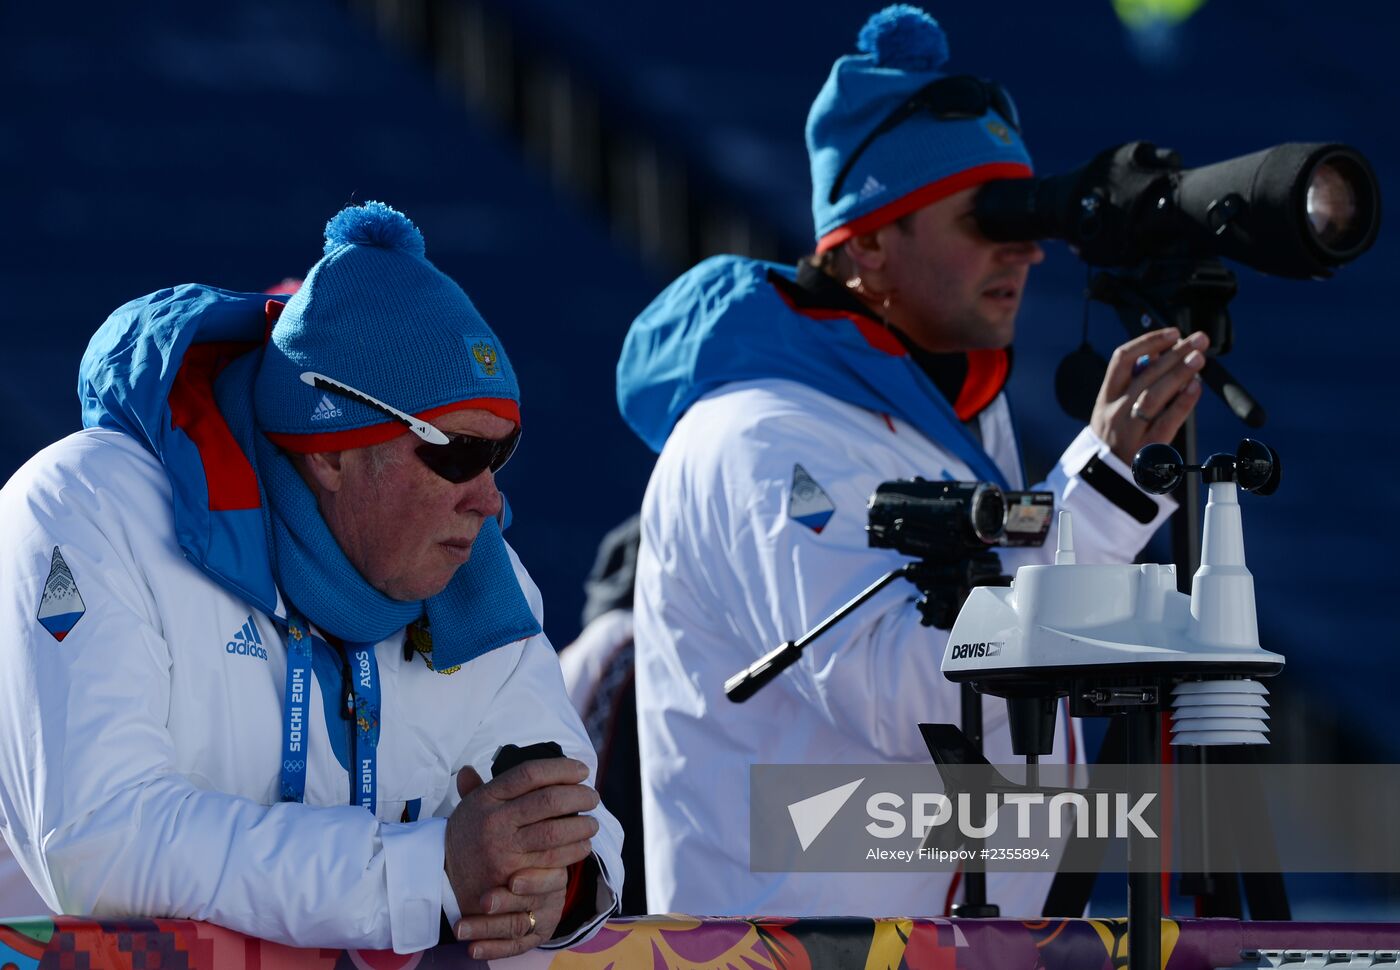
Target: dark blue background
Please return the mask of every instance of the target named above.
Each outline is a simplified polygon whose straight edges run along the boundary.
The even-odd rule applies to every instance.
[[[561,644],[576,632],[581,583],[598,537],[637,506],[652,458],[622,425],[613,402],[612,369],[628,322],[675,270],[645,264],[588,209],[557,193],[507,136],[438,89],[424,64],[389,47],[365,21],[331,0],[240,0],[214,5],[165,2],[136,5],[7,4],[0,8],[0,179],[9,201],[8,229],[1,234],[0,479],[39,447],[76,428],[75,367],[88,336],[114,306],[156,288],[185,280],[256,290],[305,271],[319,254],[322,223],[345,203],[380,198],[408,212],[424,230],[431,259],[461,282],[502,336],[523,384],[527,434],[503,481],[517,513],[511,537],[546,594],[548,632]],[[1270,410],[1261,438],[1282,452],[1287,474],[1276,497],[1245,500],[1246,536],[1266,645],[1288,655],[1292,731],[1340,721],[1354,742],[1397,753],[1389,699],[1397,645],[1390,609],[1398,520],[1389,511],[1397,471],[1390,374],[1396,347],[1389,284],[1397,237],[1384,229],[1374,251],[1327,283],[1285,282],[1242,269],[1233,369]],[[1290,140],[1351,141],[1370,156],[1386,190],[1397,174],[1395,12],[1362,0],[1212,0],[1174,32],[1174,55],[1147,58],[1106,2],[1058,4],[1005,0],[994,7],[948,2],[933,10],[950,32],[953,68],[995,76],[1015,92],[1040,172],[1064,171],[1118,141],[1147,137],[1201,164]],[[674,150],[790,241],[811,235],[802,124],[811,98],[874,4],[716,1],[702,5],[516,0],[495,5],[520,31],[597,85],[610,109]],[[1052,366],[1079,338],[1084,268],[1057,245],[1034,275],[1020,323],[1013,393],[1031,465],[1044,465],[1076,431],[1049,394]],[[1243,430],[1214,399],[1200,407],[1202,450],[1232,450]],[[1106,352],[1121,332],[1106,310],[1093,310],[1091,335]]]

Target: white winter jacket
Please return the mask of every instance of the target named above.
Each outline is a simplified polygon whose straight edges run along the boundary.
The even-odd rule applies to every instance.
[[[749,765],[929,763],[918,722],[959,722],[959,689],[939,672],[947,633],[921,624],[913,585],[893,584],[814,643],[797,663],[744,705],[724,697],[723,681],[783,642],[799,637],[886,572],[908,561],[895,551],[867,546],[866,501],[882,481],[912,478],[975,480],[965,463],[902,420],[839,401],[803,383],[771,379],[728,383],[691,406],[669,434],[645,495],[635,609],[637,689],[643,768],[647,882],[650,910],[708,914],[940,916],[951,877],[948,873],[774,873],[749,871]],[[1087,428],[1068,448],[1043,487],[1054,490],[1057,508],[1072,510],[1079,562],[1129,562],[1175,506],[1161,498],[1150,522],[1139,522],[1079,477],[1093,457],[1127,480],[1128,471]],[[976,418],[983,447],[1014,489],[1024,486],[1006,397],[1000,395]],[[1039,916],[1052,875],[989,874],[988,895],[1005,916]],[[994,765],[1018,763],[1011,750],[1004,701],[985,698],[985,754]],[[1001,557],[1006,571],[1053,555],[1053,533],[1047,548],[1009,551]],[[1063,763],[1071,746],[1062,707],[1052,763]]]
[[[351,777],[331,738],[346,727],[340,716],[340,680],[321,663],[315,669],[306,738],[306,803],[278,803],[286,650],[277,617],[262,614],[211,580],[181,555],[172,524],[170,487],[162,466],[136,441],[117,431],[91,430],[72,435],[32,458],[0,492],[0,809],[0,832],[45,902],[59,912],[106,917],[153,916],[208,920],[257,937],[296,945],[417,950],[436,944],[447,886],[443,873],[445,819],[457,802],[455,774],[467,764],[489,779],[491,759],[500,744],[558,740],[567,755],[594,765],[593,751],[564,690],[554,651],[543,634],[496,649],[449,673],[432,671],[417,654],[405,661],[401,636],[374,648],[383,687],[376,816],[351,803]],[[575,938],[599,925],[621,893],[620,828],[601,806],[594,849],[606,878],[599,883],[598,914]],[[539,592],[512,552],[515,571],[537,619],[542,614]]]

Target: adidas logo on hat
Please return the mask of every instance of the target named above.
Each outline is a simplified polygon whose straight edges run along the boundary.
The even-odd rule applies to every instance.
[[[867,177],[859,192],[859,200],[863,201],[875,196],[886,191],[887,187],[879,181],[873,175]]]
[[[330,399],[329,394],[323,394],[320,400],[310,416],[312,421],[326,420],[340,417],[343,413],[342,409],[336,406],[334,402]]]

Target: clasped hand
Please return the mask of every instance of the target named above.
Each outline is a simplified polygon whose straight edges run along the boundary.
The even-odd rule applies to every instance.
[[[568,757],[525,761],[484,784],[475,770],[467,766],[458,773],[457,786],[462,799],[447,821],[444,865],[463,917],[454,928],[458,940],[472,940],[471,957],[480,960],[500,959],[527,951],[552,937],[562,914],[569,866],[590,857],[591,839],[600,827],[596,819],[582,814],[599,806],[599,795],[583,783],[589,774],[586,764]]]

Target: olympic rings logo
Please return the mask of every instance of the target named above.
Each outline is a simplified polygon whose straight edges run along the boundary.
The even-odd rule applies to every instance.
[[[284,771],[295,772],[300,772],[305,770],[306,764],[304,760],[284,760],[282,767]]]

